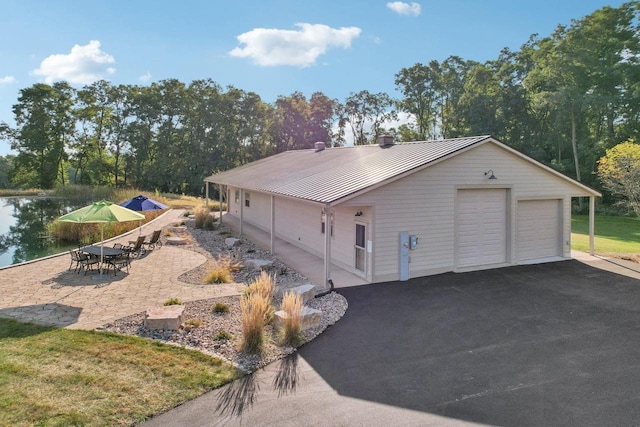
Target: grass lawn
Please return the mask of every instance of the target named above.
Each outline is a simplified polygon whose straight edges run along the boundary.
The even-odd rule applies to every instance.
[[[640,253],[640,218],[595,215],[595,251],[600,254],[631,253]],[[587,215],[572,215],[572,249],[583,251],[589,251],[589,221]]]
[[[140,338],[104,332],[50,328],[0,318],[0,425],[36,425],[59,426],[79,425],[98,426],[128,425],[148,419],[151,415],[164,411],[233,380],[240,375],[234,367],[214,358],[201,353]]]

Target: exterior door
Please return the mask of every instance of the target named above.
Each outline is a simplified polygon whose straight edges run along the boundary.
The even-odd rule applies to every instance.
[[[355,269],[363,274],[367,273],[366,272],[366,242],[367,238],[366,229],[366,223],[356,222],[355,227]]]
[[[458,190],[457,233],[457,267],[471,267],[495,264],[506,262],[506,242],[507,238],[506,213],[506,189],[476,189],[472,190]]]
[[[517,258],[519,262],[562,256],[562,201],[557,199],[550,200],[522,200],[517,202],[517,217],[516,236]]]

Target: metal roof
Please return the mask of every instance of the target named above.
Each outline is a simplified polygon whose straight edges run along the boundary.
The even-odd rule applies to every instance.
[[[350,195],[426,165],[471,146],[490,140],[490,135],[473,137],[404,143],[381,147],[377,144],[359,146],[327,148],[321,151],[309,150],[297,150],[284,152],[223,172],[204,178],[208,182],[275,194],[326,204],[332,204]]]

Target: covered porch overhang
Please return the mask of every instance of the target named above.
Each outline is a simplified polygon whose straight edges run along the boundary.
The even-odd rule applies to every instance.
[[[239,218],[231,215],[225,215],[222,208],[223,202],[223,196],[226,192],[227,184],[218,183],[205,179],[205,189],[206,197],[205,202],[208,207],[209,200],[209,184],[217,185],[219,190],[219,221],[228,225],[241,235],[245,235],[257,244],[308,278],[318,285],[320,289],[326,289],[332,286],[340,287],[357,285],[367,283],[367,281],[332,264],[331,259],[331,242],[330,233],[325,233],[323,257],[320,258],[276,237],[276,222],[275,213],[276,195],[267,192],[270,198],[270,230],[267,232],[244,222],[243,204],[240,204]],[[331,204],[324,204],[317,202],[309,202],[322,208],[324,214],[327,219],[326,229],[331,229],[331,223],[333,219],[333,210]],[[244,199],[245,188],[239,187],[240,193],[240,200]],[[318,274],[317,268],[318,260],[322,263],[321,274]],[[294,197],[288,197],[297,200],[301,200]],[[309,257],[302,262],[303,257]],[[280,194],[278,197],[287,197]],[[252,232],[247,231],[250,228]]]
[[[242,235],[243,235],[265,250],[273,251],[277,258],[301,274],[305,276],[318,287],[319,291],[327,290],[327,284],[325,276],[325,260],[321,257],[315,255],[276,237],[272,237],[271,233],[262,230],[245,222],[242,227]],[[368,283],[365,279],[349,272],[333,264],[329,264],[329,277],[333,282],[336,288],[362,285]],[[222,223],[229,227],[236,232],[240,232],[240,219],[231,215],[223,213]]]

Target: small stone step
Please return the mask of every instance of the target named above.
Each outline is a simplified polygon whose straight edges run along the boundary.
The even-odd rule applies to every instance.
[[[169,306],[154,307],[146,310],[144,321],[144,326],[149,329],[154,329],[177,330],[179,329],[182,322],[182,318],[185,307],[184,305],[171,305]]]
[[[185,245],[188,241],[184,238],[176,236],[171,236],[166,238],[166,244],[171,245]]]
[[[170,232],[179,233],[181,234],[186,232],[187,231],[187,227],[185,226],[173,226],[169,227],[169,229]]]

